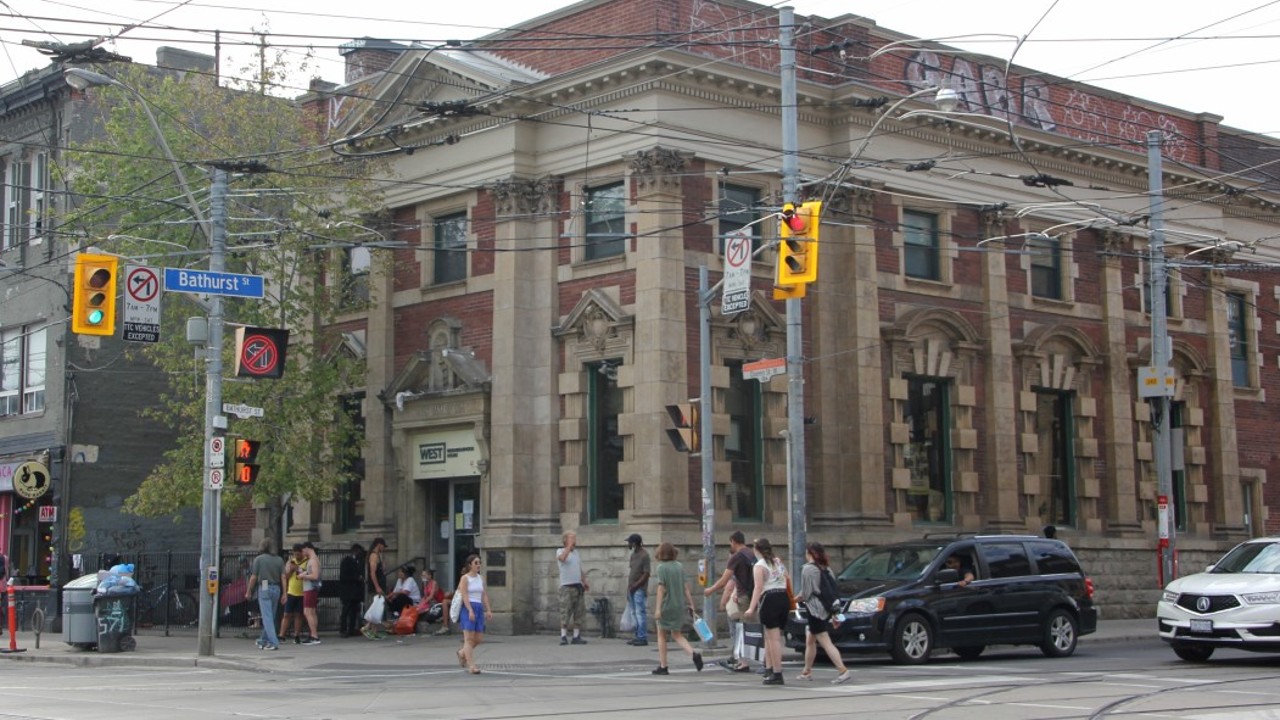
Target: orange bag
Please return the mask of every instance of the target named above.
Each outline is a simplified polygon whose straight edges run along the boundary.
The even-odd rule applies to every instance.
[[[419,612],[416,606],[408,606],[402,611],[394,625],[393,630],[394,634],[399,635],[410,635],[415,634],[417,621],[419,616]]]
[[[798,603],[797,598],[793,591],[792,583],[789,574],[786,579],[786,589],[788,597],[789,607],[788,613],[797,611]]]

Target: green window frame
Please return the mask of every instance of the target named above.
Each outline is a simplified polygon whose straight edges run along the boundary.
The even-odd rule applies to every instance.
[[[907,468],[911,473],[911,485],[906,491],[905,502],[918,523],[948,523],[952,521],[954,508],[952,473],[953,466],[951,442],[951,380],[947,378],[913,375],[907,375],[908,395],[905,419],[909,427],[909,439],[905,451]]]
[[[590,522],[616,522],[625,502],[619,476],[620,465],[624,458],[623,440],[619,433],[619,417],[623,410],[623,392],[616,382],[616,370],[620,360],[608,360],[587,364],[588,378],[588,513]]]
[[[764,520],[764,472],[762,439],[763,433],[762,405],[763,396],[759,381],[743,379],[742,361],[728,362],[730,373],[730,385],[726,394],[726,410],[730,420],[729,433],[724,442],[725,459],[730,463],[730,480],[727,490],[727,500],[733,520],[759,522]]]
[[[624,183],[620,182],[588,189],[586,198],[584,260],[595,260],[622,255],[625,250],[625,206]]]
[[[904,239],[903,256],[904,275],[914,278],[935,281],[941,281],[941,250],[940,246],[937,215],[917,211],[903,210],[902,230]]]
[[[1044,522],[1059,526],[1074,526],[1077,520],[1076,487],[1074,448],[1075,426],[1073,409],[1074,403],[1074,392],[1043,388],[1034,388],[1037,398],[1036,425],[1039,442],[1038,451],[1044,462],[1036,468],[1043,478],[1047,476],[1047,492],[1041,499],[1041,505],[1036,509]]]

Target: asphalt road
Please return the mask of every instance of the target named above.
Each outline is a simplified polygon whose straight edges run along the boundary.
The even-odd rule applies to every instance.
[[[479,676],[467,676],[455,665],[402,666],[344,662],[343,658],[302,670],[268,672],[192,667],[79,667],[40,663],[6,663],[0,666],[0,718],[51,720],[291,719],[402,718],[733,718],[737,720],[791,718],[955,719],[1190,718],[1201,720],[1280,720],[1280,657],[1220,651],[1208,665],[1182,663],[1158,640],[1140,642],[1081,645],[1075,657],[1048,660],[1033,648],[994,649],[977,661],[963,662],[947,654],[922,667],[900,667],[878,657],[850,661],[856,678],[847,685],[831,686],[832,667],[819,664],[815,683],[793,681],[799,665],[788,663],[785,687],[763,687],[755,674],[733,674],[711,667],[696,674],[683,657],[672,657],[670,677],[652,677],[650,662],[576,663],[549,651],[546,665],[503,666],[496,655]]]

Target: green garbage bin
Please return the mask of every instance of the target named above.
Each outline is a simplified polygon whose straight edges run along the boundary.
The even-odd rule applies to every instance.
[[[137,593],[131,594],[111,594],[94,596],[94,613],[97,624],[97,637],[98,651],[104,653],[116,653],[136,649],[136,642],[133,637],[133,631],[136,626],[136,615]]]

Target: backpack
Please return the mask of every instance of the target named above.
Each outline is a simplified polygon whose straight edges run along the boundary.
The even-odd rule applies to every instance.
[[[835,578],[829,568],[823,568],[820,572],[820,581],[819,585],[818,598],[822,606],[829,616],[835,614],[838,608],[839,592],[838,586]]]

